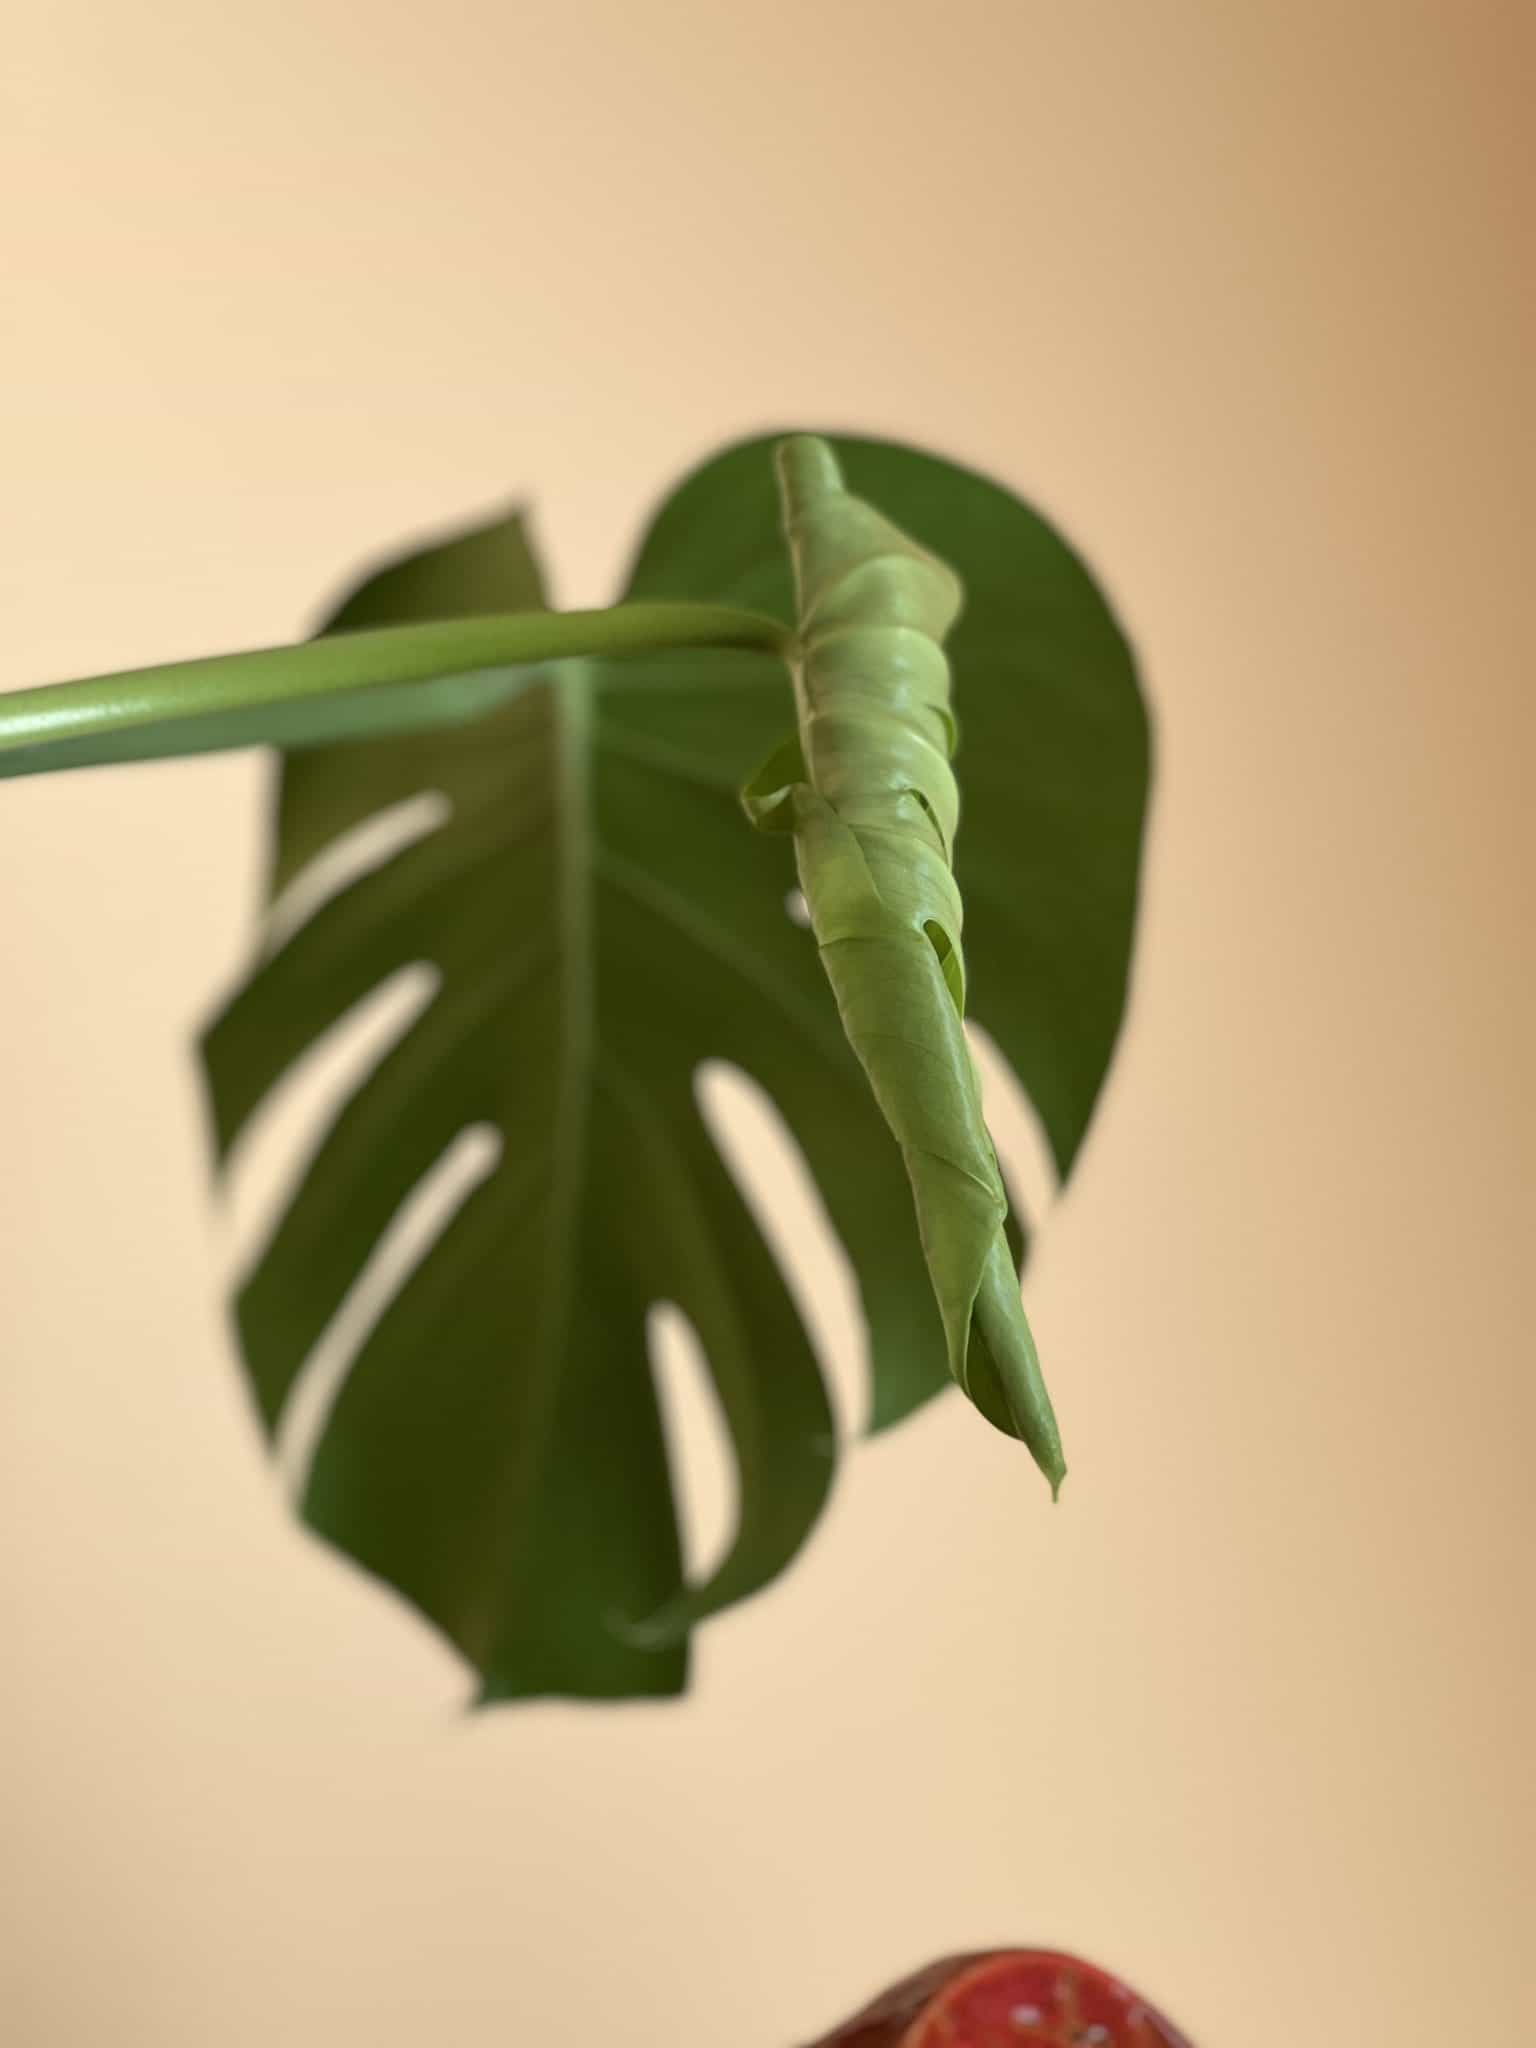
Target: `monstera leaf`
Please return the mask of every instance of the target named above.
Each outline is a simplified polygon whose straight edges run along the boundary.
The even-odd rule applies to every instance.
[[[423,792],[442,799],[441,820],[273,941],[205,1038],[218,1146],[227,1155],[275,1086],[319,1039],[400,969],[429,964],[437,993],[338,1111],[239,1296],[238,1330],[261,1414],[275,1427],[317,1342],[405,1201],[466,1129],[492,1126],[500,1154],[362,1338],[321,1432],[301,1503],[311,1526],[411,1599],[476,1668],[483,1696],[666,1694],[683,1686],[690,1626],[780,1571],[815,1519],[832,1478],[833,1428],[818,1365],[783,1280],[698,1111],[695,1076],[705,1060],[733,1061],[768,1090],[801,1146],[853,1266],[870,1330],[873,1424],[894,1422],[947,1381],[946,1350],[898,1154],[845,1038],[810,935],[785,911],[794,876],[786,844],[748,829],[736,792],[794,715],[783,662],[764,653],[697,651],[573,662],[522,678],[514,694],[476,722],[307,749],[282,764],[272,875],[275,895],[359,824]],[[1037,1105],[1063,1175],[1078,1152],[1124,1005],[1147,774],[1147,734],[1129,651],[1079,561],[1034,513],[984,479],[898,445],[837,441],[849,485],[959,572],[967,605],[951,638],[966,806],[958,843],[972,1011],[993,1033]],[[793,598],[766,441],[735,447],[686,481],[651,525],[629,583],[633,599],[731,605],[791,621]],[[735,1453],[740,1494],[734,1542],[707,1583],[684,1583],[668,1454],[645,1344],[648,1308],[675,1302],[696,1328]],[[329,623],[335,636],[537,605],[538,572],[512,519],[423,551],[368,580]]]

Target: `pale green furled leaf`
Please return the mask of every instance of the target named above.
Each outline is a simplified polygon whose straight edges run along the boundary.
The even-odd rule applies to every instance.
[[[744,793],[748,811],[763,828],[793,833],[801,891],[842,1022],[898,1143],[913,1191],[924,1255],[940,1311],[951,1374],[989,1419],[1025,1441],[1055,1490],[1065,1472],[1059,1435],[1020,1298],[1004,1225],[1009,1203],[982,1111],[980,1087],[963,1029],[965,989],[961,898],[950,866],[961,801],[950,759],[956,739],[944,642],[964,597],[955,573],[847,490],[827,442],[802,435],[778,450],[785,530],[796,578],[798,611],[794,664],[798,733],[791,750],[778,749]]]

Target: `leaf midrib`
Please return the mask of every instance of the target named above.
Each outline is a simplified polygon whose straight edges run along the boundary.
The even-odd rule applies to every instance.
[[[528,1511],[540,1472],[548,1469],[545,1447],[569,1334],[575,1277],[574,1236],[583,1198],[595,1050],[595,953],[593,945],[591,791],[592,673],[587,662],[568,664],[559,688],[543,686],[549,708],[555,799],[550,813],[557,836],[555,913],[558,992],[555,1008],[559,1043],[552,1145],[553,1185],[549,1201],[544,1268],[546,1313],[540,1318],[529,1377],[531,1390],[521,1433],[513,1435],[513,1478],[501,1496],[506,1505],[497,1535],[503,1591],[494,1632],[499,1637],[511,1602],[508,1589],[532,1563],[527,1542],[513,1539],[509,1531]]]

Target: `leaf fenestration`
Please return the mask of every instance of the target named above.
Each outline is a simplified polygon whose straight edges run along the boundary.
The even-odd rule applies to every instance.
[[[408,1596],[476,1667],[487,1700],[554,1692],[600,1697],[677,1691],[685,1681],[688,1625],[776,1574],[818,1514],[832,1474],[832,1430],[823,1381],[786,1287],[701,1119],[692,1082],[703,1057],[746,1049],[706,1020],[739,1006],[743,950],[689,884],[688,867],[711,832],[735,901],[782,899],[782,860],[746,832],[727,787],[674,787],[678,771],[605,745],[605,703],[662,701],[689,677],[687,656],[566,667],[472,728],[303,751],[282,763],[273,892],[367,816],[423,791],[448,799],[446,821],[341,891],[263,958],[205,1035],[204,1053],[222,1154],[309,1045],[403,966],[433,966],[439,992],[337,1111],[237,1300],[237,1323],[261,1414],[276,1429],[310,1354],[401,1207],[466,1128],[490,1124],[501,1134],[501,1157],[379,1315],[351,1363],[321,1434],[301,1505],[312,1527]],[[697,1328],[736,1453],[739,1498],[736,1540],[707,1584],[684,1583],[666,1447],[646,1349],[646,1312],[656,1299],[673,1300]],[[353,595],[335,623],[373,627],[401,601],[462,613],[538,601],[531,560],[507,532],[459,538],[404,588],[398,571]],[[730,654],[748,702],[784,701],[778,660]],[[680,872],[653,841],[666,817],[692,819]],[[844,1060],[830,1015],[819,1058]]]

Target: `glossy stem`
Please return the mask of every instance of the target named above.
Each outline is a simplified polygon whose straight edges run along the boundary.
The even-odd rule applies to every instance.
[[[183,661],[0,694],[0,778],[70,767],[264,744],[288,746],[373,736],[478,717],[527,683],[528,672],[562,660],[698,648],[784,650],[786,630],[773,620],[733,608],[689,603],[634,603],[594,611],[509,613],[337,634],[290,646]]]

